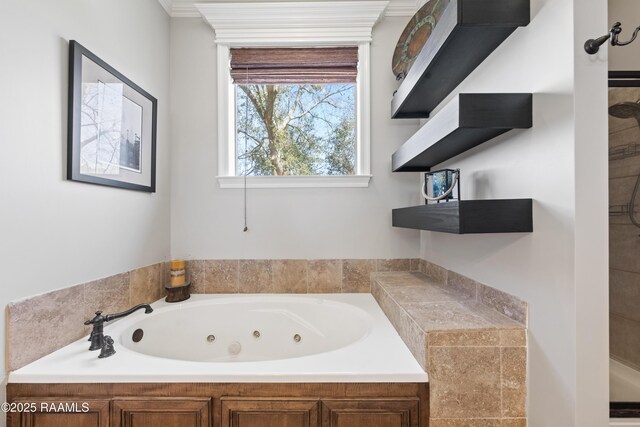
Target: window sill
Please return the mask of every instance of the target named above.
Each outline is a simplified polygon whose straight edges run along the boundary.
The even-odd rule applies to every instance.
[[[251,176],[246,178],[247,182],[247,188],[359,188],[368,187],[372,175],[351,175],[347,176]],[[240,189],[244,187],[244,177],[240,176],[217,176],[220,188],[225,189]]]

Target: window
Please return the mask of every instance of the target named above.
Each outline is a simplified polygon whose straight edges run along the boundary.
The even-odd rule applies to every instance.
[[[217,119],[218,181],[221,188],[269,188],[292,187],[367,187],[370,179],[370,47],[373,26],[380,20],[388,2],[373,1],[344,2],[337,15],[334,2],[310,1],[293,1],[270,3],[214,1],[195,5],[199,12],[215,31],[214,38],[217,49]],[[264,156],[249,159],[248,155],[238,159],[237,153],[246,153],[264,143],[263,135],[247,135],[246,148],[243,133],[238,138],[236,125],[240,122],[240,130],[267,132],[266,125],[259,129],[260,123],[250,118],[258,112],[248,95],[238,85],[254,86],[253,90],[267,90],[273,84],[293,94],[301,89],[308,98],[299,102],[311,102],[313,91],[304,92],[304,85],[323,86],[317,90],[328,94],[338,89],[332,85],[351,85],[331,101],[342,105],[340,114],[324,117],[329,111],[318,111],[315,118],[305,117],[313,132],[298,132],[308,138],[306,145],[312,148],[310,158],[293,166],[279,167],[280,175],[273,175],[275,165],[257,166]],[[324,77],[333,77],[345,71],[344,64],[332,70],[318,70],[303,61],[300,68],[285,73],[287,78],[305,76],[305,81],[281,81],[283,64],[275,64],[271,71],[278,76],[278,80],[250,81],[266,68],[261,60],[253,64],[263,64],[262,71],[245,66],[238,68],[232,77],[231,52],[245,49],[280,49],[285,50],[298,49],[295,53],[320,49],[336,49],[356,59],[349,81],[326,81]],[[336,145],[329,140],[333,137],[355,142]],[[303,55],[289,55],[283,57],[304,59]],[[352,112],[351,120],[347,118],[347,111]],[[266,62],[273,60],[274,55],[269,55]],[[246,169],[252,175],[242,176]],[[234,62],[239,59],[236,51]]]
[[[261,176],[322,175],[354,175],[356,171],[356,86],[358,51],[356,47],[334,48],[231,48],[231,76],[234,85],[235,105],[235,175]]]

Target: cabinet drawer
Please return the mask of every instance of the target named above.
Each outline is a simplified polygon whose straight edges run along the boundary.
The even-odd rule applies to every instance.
[[[211,427],[211,399],[205,398],[147,398],[145,399],[113,399],[111,415],[112,421],[112,427],[151,427],[155,426],[170,427]]]
[[[61,398],[21,398],[13,401],[18,407],[23,405],[27,407],[24,411],[8,413],[8,426],[13,427],[109,427],[109,400]]]
[[[362,400],[322,400],[322,427],[362,427],[366,426],[385,427],[419,427],[419,399],[411,399],[391,400],[385,399],[366,399]]]
[[[245,399],[223,398],[221,402],[221,427],[319,427],[319,404],[318,400],[280,399],[276,400],[262,399]]]

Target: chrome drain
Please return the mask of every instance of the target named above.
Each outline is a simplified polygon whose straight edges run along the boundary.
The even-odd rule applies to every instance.
[[[261,335],[260,331],[256,330],[253,332],[253,336],[257,339],[258,337],[259,339]]]
[[[302,338],[301,335],[297,334],[296,333],[293,337],[294,342],[298,343],[301,342]]]
[[[217,338],[213,335],[208,335],[206,339],[207,339],[208,342],[214,342],[216,339]]]

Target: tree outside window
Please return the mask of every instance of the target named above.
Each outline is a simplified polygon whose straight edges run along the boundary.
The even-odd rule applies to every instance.
[[[353,175],[356,171],[356,83],[332,83],[328,84],[236,84],[236,175],[260,176],[309,175]]]

